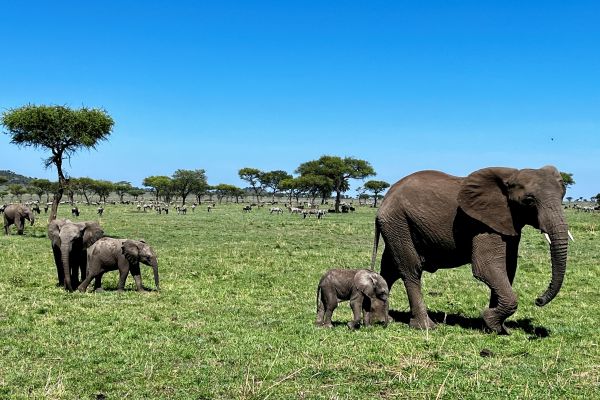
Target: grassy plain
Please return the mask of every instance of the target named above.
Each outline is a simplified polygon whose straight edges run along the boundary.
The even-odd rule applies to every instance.
[[[391,305],[399,322],[351,332],[345,327],[351,312],[345,303],[337,309],[333,319],[342,323],[330,330],[314,328],[316,283],[323,272],[332,267],[367,267],[372,245],[374,209],[361,207],[352,215],[327,215],[323,220],[303,219],[294,214],[270,215],[266,208],[243,213],[240,205],[222,205],[208,213],[203,206],[187,215],[140,213],[131,206],[107,206],[101,222],[109,236],[145,239],[158,253],[162,292],[136,293],[130,276],[124,294],[116,293],[117,272],[106,274],[103,293],[69,294],[55,287],[56,279],[44,215],[21,236],[0,236],[0,398],[117,399],[328,399],[391,398],[498,399],[598,398],[600,377],[600,306],[598,299],[600,214],[567,213],[569,222],[577,241],[570,247],[568,273],[561,293],[547,306],[539,309],[532,302],[546,288],[550,278],[548,245],[533,228],[524,232],[515,287],[520,300],[518,312],[510,319],[511,337],[481,332],[479,314],[490,296],[486,287],[472,277],[469,266],[424,275],[424,293],[433,318],[443,322],[435,331],[417,331],[407,327],[407,299],[401,283],[392,288]],[[94,207],[83,207],[79,220],[96,219]],[[143,268],[144,285],[153,288],[150,268]],[[58,216],[67,217],[68,208],[62,205]]]

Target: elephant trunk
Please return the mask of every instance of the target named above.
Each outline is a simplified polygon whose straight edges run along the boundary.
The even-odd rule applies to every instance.
[[[160,290],[159,283],[158,264],[157,260],[155,259],[153,259],[151,263],[151,266],[153,270],[156,289],[158,291]]]
[[[558,293],[562,285],[566,269],[568,244],[568,226],[565,220],[561,207],[557,208],[556,206],[548,209],[542,209],[539,214],[540,222],[540,227],[543,231],[548,233],[550,240],[550,248],[552,268],[552,279],[546,291],[535,300],[535,304],[540,307],[545,305],[551,301]]]
[[[64,285],[65,289],[69,291],[73,291],[71,279],[70,266],[70,258],[71,246],[67,243],[62,245],[61,246],[61,257],[64,275]]]

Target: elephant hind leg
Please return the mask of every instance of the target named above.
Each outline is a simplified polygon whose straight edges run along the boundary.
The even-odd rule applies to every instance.
[[[517,297],[512,288],[511,283],[515,272],[516,260],[512,260],[511,252],[507,252],[507,244],[498,234],[482,234],[475,237],[473,241],[473,252],[472,261],[473,273],[476,278],[486,284],[491,290],[490,306],[481,313],[487,327],[496,333],[505,334],[509,333],[504,324],[505,320],[517,311]]]
[[[398,278],[402,278],[408,298],[412,317],[409,322],[409,326],[419,329],[434,329],[436,325],[428,316],[426,305],[424,301],[421,289],[421,281],[422,267],[420,258],[410,239],[410,234],[407,227],[405,232],[400,236],[406,240],[399,240],[397,237],[392,240],[386,240],[386,246],[382,256],[381,273],[391,291],[391,286]]]

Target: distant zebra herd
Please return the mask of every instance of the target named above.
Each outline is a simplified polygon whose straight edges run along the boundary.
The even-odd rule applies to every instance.
[[[594,213],[592,212],[600,211],[600,205],[594,206],[582,206],[578,204],[576,204],[571,207],[577,211],[584,212],[589,212]]]

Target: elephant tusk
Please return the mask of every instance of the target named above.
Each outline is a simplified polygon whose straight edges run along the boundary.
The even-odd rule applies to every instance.
[[[570,231],[569,229],[568,232],[568,236],[570,240],[574,242],[575,241],[573,236],[571,232]]]
[[[546,233],[544,233],[544,236],[547,242],[551,245],[551,240],[548,234]]]

